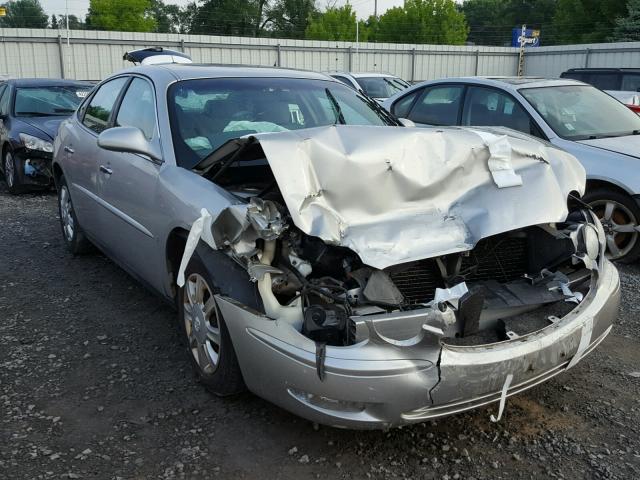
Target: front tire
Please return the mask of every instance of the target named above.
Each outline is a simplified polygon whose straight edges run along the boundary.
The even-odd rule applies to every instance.
[[[198,255],[194,253],[185,271],[185,285],[178,290],[177,298],[178,318],[192,364],[200,381],[209,391],[218,396],[225,396],[238,393],[246,389],[230,336],[220,312],[216,305],[214,295],[218,291],[210,275]]]
[[[70,253],[77,255],[85,253],[91,250],[91,244],[83,232],[77,219],[71,198],[69,189],[66,183],[65,177],[61,176],[58,182],[58,207],[63,239],[66,246]]]
[[[8,147],[3,156],[3,169],[5,180],[9,193],[14,194],[21,193],[24,189],[19,176],[18,169],[17,160],[11,150]]]
[[[640,258],[640,233],[637,229],[640,221],[640,208],[633,198],[621,192],[605,188],[597,188],[584,194],[583,200],[591,206],[594,212],[601,222],[605,231],[607,246],[606,254],[610,260],[622,263],[631,263]]]

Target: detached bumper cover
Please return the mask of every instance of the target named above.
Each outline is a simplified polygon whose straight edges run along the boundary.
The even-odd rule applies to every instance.
[[[296,414],[320,423],[349,428],[382,428],[416,422],[459,412],[498,401],[507,376],[513,375],[507,395],[518,393],[542,382],[573,366],[606,337],[617,314],[620,293],[618,272],[611,263],[604,260],[597,281],[583,301],[573,311],[542,330],[511,340],[485,346],[464,347],[441,344],[427,330],[419,341],[382,341],[373,339],[348,347],[327,347],[324,363],[324,380],[320,380],[317,370],[316,345],[287,325],[267,318],[227,297],[215,297],[231,334],[246,384],[251,391]]]

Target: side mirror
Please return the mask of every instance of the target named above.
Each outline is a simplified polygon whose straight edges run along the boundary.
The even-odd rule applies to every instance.
[[[405,127],[416,127],[416,124],[412,121],[408,119],[404,118],[398,118],[398,121]]]
[[[156,147],[148,141],[141,130],[135,127],[114,127],[104,131],[99,135],[97,143],[101,148],[111,151],[132,153],[145,155],[156,161],[161,161],[161,155]]]

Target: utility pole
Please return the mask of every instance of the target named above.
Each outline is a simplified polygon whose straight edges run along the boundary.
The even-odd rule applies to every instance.
[[[376,0],[374,0],[374,16],[377,20],[378,15],[377,14],[377,5],[378,1]]]
[[[67,72],[70,72],[71,55],[70,48],[70,40],[69,23],[69,19],[68,0],[65,0],[65,6],[66,28],[66,32],[67,36],[66,40],[67,44]]]
[[[526,31],[526,24],[523,23],[520,36],[519,41],[520,39],[520,47],[519,54],[518,69],[517,76],[521,78],[524,74],[524,57],[525,53]]]

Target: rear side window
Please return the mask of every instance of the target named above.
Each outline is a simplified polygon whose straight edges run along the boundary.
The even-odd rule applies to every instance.
[[[115,126],[131,126],[139,128],[144,134],[147,139],[151,140],[154,136],[156,129],[155,98],[153,90],[149,82],[140,78],[134,78],[128,88],[124,96],[116,118]]]
[[[458,121],[458,117],[461,105],[462,94],[464,87],[459,85],[449,85],[445,86],[438,86],[424,89],[422,96],[413,107],[410,112],[408,118],[417,123],[432,125],[456,125]]]
[[[120,77],[106,83],[99,87],[86,109],[83,120],[83,124],[96,133],[100,133],[108,128],[111,115],[116,101],[122,89],[128,78],[124,77]]]
[[[419,89],[403,97],[395,103],[392,107],[392,112],[396,117],[401,118],[407,118],[407,117],[416,97],[422,93],[422,89]]]
[[[616,73],[603,73],[591,73],[587,78],[586,82],[602,90],[620,90],[620,74]]]
[[[534,135],[538,132],[533,126],[531,119],[519,102],[509,95],[494,89],[479,87],[469,87],[466,96],[462,119],[462,125],[469,126],[501,126],[510,128],[528,134]]]

